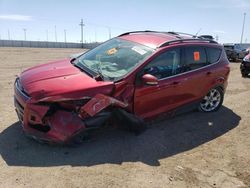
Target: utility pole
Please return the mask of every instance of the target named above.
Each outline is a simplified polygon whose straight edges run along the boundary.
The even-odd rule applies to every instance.
[[[218,43],[219,38],[218,33],[215,38]]]
[[[64,38],[65,44],[67,42],[66,33],[66,29],[64,29]]]
[[[57,33],[56,24],[55,27],[55,42],[57,42]]]
[[[95,28],[95,42],[97,42],[97,32]]]
[[[10,32],[8,28],[8,40],[12,40],[10,38]]]
[[[46,37],[47,43],[49,39],[48,36],[48,30],[46,30]]]
[[[27,29],[25,28],[23,28],[24,34],[24,39],[26,42],[26,33]]]
[[[83,47],[83,27],[86,25],[83,23],[83,19],[81,19],[81,21],[79,25],[81,26],[81,37],[82,49]]]
[[[242,31],[241,35],[241,39],[240,43],[242,43],[244,30],[245,23],[245,19],[246,13],[244,13],[243,22]]]
[[[111,29],[112,28],[108,27],[109,35],[109,39],[111,39]]]

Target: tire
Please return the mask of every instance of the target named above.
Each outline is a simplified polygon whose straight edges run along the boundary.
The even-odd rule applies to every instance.
[[[243,73],[242,71],[242,77],[245,78],[249,75],[247,73]]]
[[[248,72],[245,70],[241,70],[241,73],[243,78],[248,77]]]
[[[215,87],[217,88],[212,88],[207,94],[201,101],[198,108],[200,112],[214,112],[219,110],[219,109],[222,105],[224,98],[224,94],[221,88],[219,87]]]
[[[72,146],[76,146],[81,144],[86,143],[91,141],[91,137],[89,131],[85,130],[83,130],[79,132],[72,136],[65,144],[65,145]]]

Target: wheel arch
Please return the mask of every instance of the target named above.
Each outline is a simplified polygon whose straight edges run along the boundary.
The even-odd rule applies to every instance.
[[[225,92],[227,83],[225,78],[223,77],[219,77],[215,79],[209,86],[207,91],[206,92],[206,93],[212,89],[215,88],[220,88],[224,94]]]

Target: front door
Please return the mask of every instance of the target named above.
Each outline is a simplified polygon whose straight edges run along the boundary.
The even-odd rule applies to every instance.
[[[158,78],[158,84],[153,86],[149,86],[142,83],[137,84],[135,91],[134,100],[134,110],[135,114],[143,118],[149,118],[156,115],[161,113],[167,111],[173,107],[175,103],[179,100],[177,95],[180,85],[181,81],[172,76],[177,75],[178,68],[180,64],[180,58],[181,50],[178,48],[163,52],[152,61],[143,69],[142,74],[150,74]]]

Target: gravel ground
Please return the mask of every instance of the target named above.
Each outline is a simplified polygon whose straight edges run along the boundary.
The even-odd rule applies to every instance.
[[[0,187],[6,188],[13,187],[98,187],[198,187],[204,188],[209,187],[250,187],[250,96],[250,78],[242,78],[239,71],[239,63],[231,63],[231,72],[223,106],[218,112],[207,114],[199,112],[191,112],[156,122],[145,132],[138,136],[118,130],[105,130],[97,134],[92,142],[73,147],[66,147],[43,145],[25,137],[22,132],[13,107],[13,84],[16,76],[23,70],[31,66],[66,57],[70,54],[79,53],[82,49],[50,49],[28,48],[0,48],[0,155]]]

